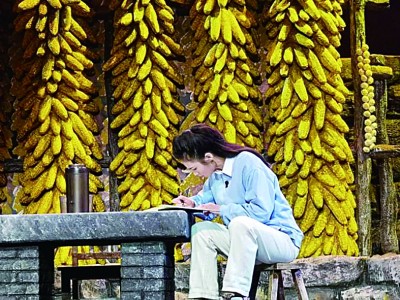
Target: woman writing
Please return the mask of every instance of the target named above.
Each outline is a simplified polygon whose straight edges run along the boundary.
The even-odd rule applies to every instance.
[[[234,144],[228,143],[220,132],[204,124],[197,124],[174,139],[173,144],[173,156],[185,166],[187,171],[192,172],[196,175],[207,178],[200,193],[192,197],[179,196],[172,201],[178,205],[201,208],[207,211],[219,213],[224,224],[207,221],[199,222],[193,225],[191,237],[191,264],[189,286],[189,299],[219,299],[217,255],[221,254],[228,257],[225,274],[223,279],[222,294],[223,299],[246,299],[249,293],[255,264],[263,263],[290,262],[297,257],[303,236],[294,219],[291,208],[281,192],[277,178],[261,155],[253,149]]]

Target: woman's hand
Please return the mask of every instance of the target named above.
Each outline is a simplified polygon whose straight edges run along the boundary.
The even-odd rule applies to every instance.
[[[214,203],[207,203],[205,204],[204,204],[197,206],[197,208],[204,209],[204,211],[218,213],[220,209],[220,205],[218,205]]]
[[[191,198],[181,195],[172,200],[172,204],[173,203],[179,206],[186,207],[194,207],[195,205],[195,203]]]

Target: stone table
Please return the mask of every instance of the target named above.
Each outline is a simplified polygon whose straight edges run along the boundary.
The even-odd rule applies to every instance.
[[[54,249],[59,246],[92,245],[121,245],[121,299],[174,299],[174,243],[188,241],[190,237],[190,220],[188,214],[184,211],[144,212],[75,213],[35,215],[0,215],[0,299],[51,299],[52,289],[54,282]]]

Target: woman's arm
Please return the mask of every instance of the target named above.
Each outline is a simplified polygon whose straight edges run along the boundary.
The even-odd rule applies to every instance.
[[[242,172],[243,179],[244,197],[245,203],[230,203],[221,206],[220,211],[225,224],[228,224],[234,217],[241,216],[248,216],[257,220],[263,223],[267,223],[269,221],[274,210],[275,196],[275,186],[274,181],[276,177],[272,173],[256,168]]]

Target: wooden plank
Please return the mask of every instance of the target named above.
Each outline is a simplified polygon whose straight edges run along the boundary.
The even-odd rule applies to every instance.
[[[300,269],[305,266],[303,265],[305,264],[298,263],[292,262],[294,263],[282,263],[270,264],[264,264],[258,265],[255,267],[266,271],[283,270],[289,270]]]
[[[380,80],[391,79],[393,76],[393,70],[391,67],[387,66],[385,66],[371,65],[371,69],[373,76],[374,79],[376,80]]]
[[[370,157],[379,159],[380,158],[389,158],[400,157],[400,145],[399,145],[378,144],[375,147],[369,154]]]
[[[89,270],[98,270],[102,268],[103,267],[108,267],[115,270],[120,269],[121,265],[122,264],[116,263],[109,263],[104,265],[98,264],[94,264],[78,266],[65,265],[61,265],[57,267],[57,270],[63,271],[67,269],[69,270],[65,271],[66,272],[73,272],[73,270],[78,270],[78,268],[80,268],[79,270],[84,273],[85,272]],[[85,276],[85,274],[81,274],[81,276]]]
[[[354,142],[356,156],[355,159],[355,190],[357,202],[357,221],[359,229],[358,232],[358,237],[359,255],[368,256],[372,255],[371,226],[372,219],[371,212],[371,201],[369,191],[372,173],[372,164],[371,160],[363,151],[364,136],[363,131],[364,120],[361,96],[361,80],[359,76],[353,76],[354,88],[354,121],[355,143]],[[357,59],[356,49],[361,47],[362,44],[366,43],[365,24],[365,0],[349,0],[350,16],[350,35],[352,71],[353,74],[358,74]]]
[[[121,253],[119,252],[101,252],[97,253],[77,253],[73,255],[79,260],[98,259],[117,259],[121,258]]]

